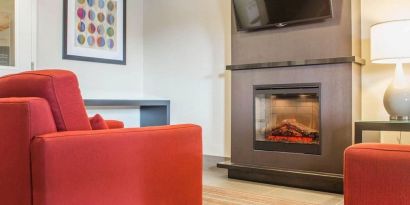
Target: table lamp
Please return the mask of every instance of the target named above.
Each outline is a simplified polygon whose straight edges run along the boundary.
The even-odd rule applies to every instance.
[[[404,63],[410,63],[410,20],[399,20],[395,21],[391,21],[377,24],[371,27],[371,59],[373,63],[382,64],[395,64],[396,67],[394,79],[387,89],[384,95],[384,107],[390,116],[390,120],[409,120],[410,114],[410,89],[409,82],[404,75],[403,66]]]

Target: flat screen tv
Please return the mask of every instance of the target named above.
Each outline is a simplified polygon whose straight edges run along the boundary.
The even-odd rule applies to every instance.
[[[333,14],[332,9],[332,0],[233,0],[234,7],[237,25],[237,30],[241,31],[246,30],[253,30],[272,27],[280,28],[292,24],[321,20],[331,18]]]

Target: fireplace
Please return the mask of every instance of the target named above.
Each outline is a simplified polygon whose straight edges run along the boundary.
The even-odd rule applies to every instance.
[[[320,83],[316,84],[298,84],[276,85],[258,85],[254,86],[254,150],[273,151],[321,155],[320,130]]]
[[[233,178],[324,191],[341,193],[343,189],[343,154],[345,149],[352,144],[353,122],[360,119],[360,67],[361,63],[354,58],[311,60],[292,62],[277,62],[246,65],[235,65],[231,67],[232,73],[232,153],[231,161],[219,163],[217,167],[228,168],[228,177]]]

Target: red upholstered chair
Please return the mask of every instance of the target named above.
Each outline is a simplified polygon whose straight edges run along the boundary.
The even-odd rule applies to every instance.
[[[345,205],[406,205],[410,204],[410,146],[406,145],[367,144],[359,144],[349,147],[345,152],[345,162],[344,166],[345,187]]]
[[[124,129],[111,129],[92,131],[80,92],[76,76],[69,71],[55,70],[27,72],[0,78],[0,204],[9,205],[114,205],[159,204],[201,204],[202,186],[202,159],[201,128],[191,124],[159,127]],[[117,121],[115,126],[120,126]]]

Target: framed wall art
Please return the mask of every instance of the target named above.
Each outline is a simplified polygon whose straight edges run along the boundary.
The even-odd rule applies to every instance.
[[[126,65],[126,0],[64,0],[63,45],[63,59],[97,62],[102,63],[119,64]]]

